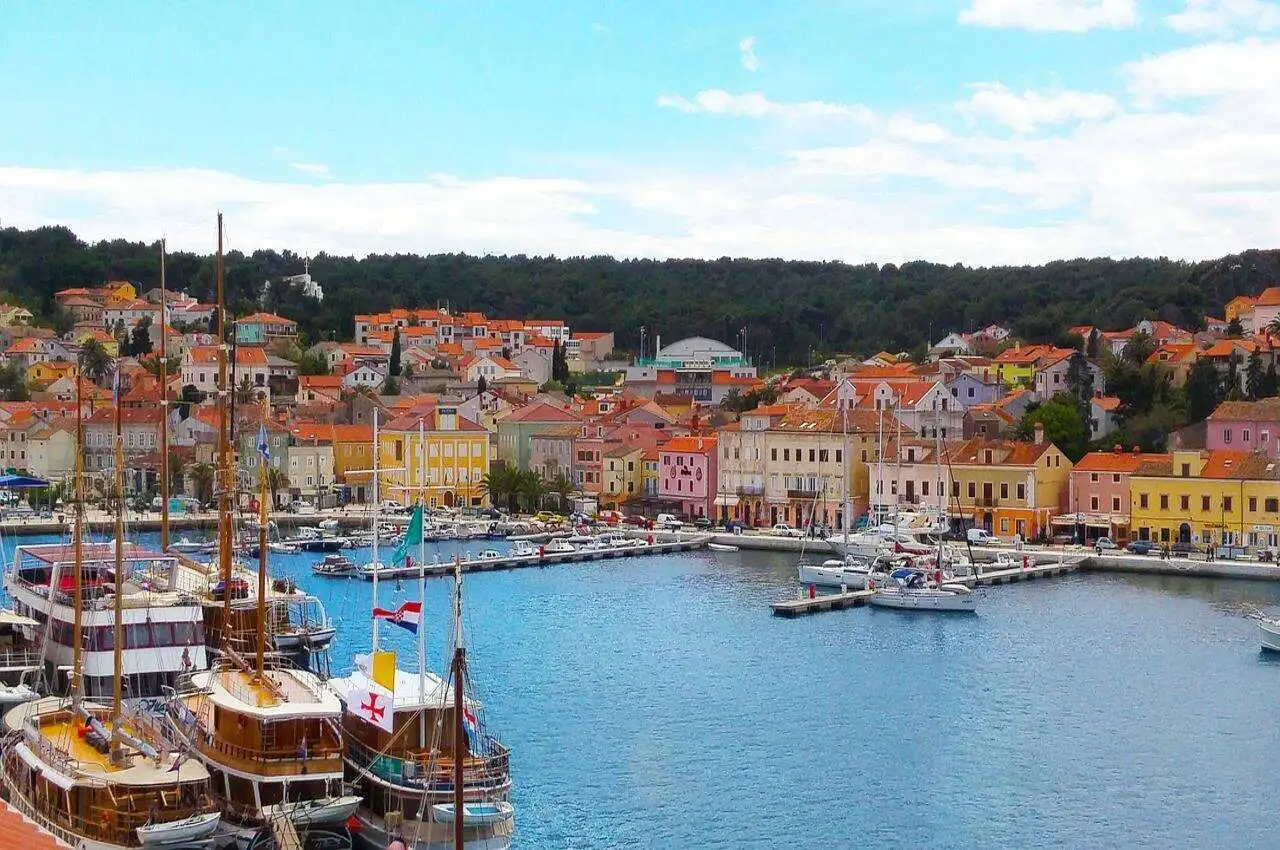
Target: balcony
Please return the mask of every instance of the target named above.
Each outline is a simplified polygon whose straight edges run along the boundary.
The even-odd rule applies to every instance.
[[[999,499],[992,497],[979,497],[974,500],[974,504],[976,507],[989,508],[994,508],[999,507],[1000,503]]]
[[[762,496],[764,493],[764,486],[760,484],[752,484],[750,485],[742,485],[736,489],[736,493],[741,496]]]
[[[801,489],[789,489],[786,491],[788,499],[815,499],[821,491],[817,488],[803,488]]]

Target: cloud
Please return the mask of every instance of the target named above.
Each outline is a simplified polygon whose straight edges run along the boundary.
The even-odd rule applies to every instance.
[[[1257,32],[1280,29],[1280,5],[1262,0],[1186,0],[1184,11],[1165,17],[1165,23],[1176,31],[1194,35],[1224,35],[1243,30]]]
[[[330,167],[324,164],[300,162],[290,162],[289,167],[302,173],[317,177],[329,177],[331,172]]]
[[[740,40],[738,46],[741,54],[740,61],[743,68],[750,72],[754,72],[758,70],[760,66],[760,62],[755,54],[754,49],[756,40],[756,36],[747,36]]]
[[[1144,105],[1185,98],[1206,98],[1237,95],[1269,95],[1268,101],[1280,87],[1280,40],[1252,39],[1235,43],[1213,43],[1193,46],[1146,57],[1124,66],[1130,92]]]
[[[1134,26],[1138,19],[1137,0],[971,0],[970,5],[960,12],[959,19],[961,24],[998,28],[1017,28],[1035,31],[1083,33],[1096,28],[1125,28]]]
[[[1058,91],[1047,93],[1031,91],[1016,93],[1001,83],[979,83],[972,86],[974,93],[968,100],[956,105],[960,113],[972,120],[987,118],[1019,132],[1031,132],[1043,125],[1055,125],[1084,120],[1097,120],[1115,113],[1119,106],[1113,98],[1104,94],[1073,91]]]
[[[862,105],[850,105],[821,101],[786,102],[772,101],[760,92],[733,94],[721,89],[709,89],[698,92],[691,100],[679,94],[663,93],[656,100],[657,106],[675,109],[688,114],[705,114],[762,118],[766,117],[799,120],[855,116],[870,114]]]

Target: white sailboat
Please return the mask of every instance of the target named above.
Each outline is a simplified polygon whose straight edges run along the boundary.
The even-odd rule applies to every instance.
[[[1258,622],[1260,641],[1262,649],[1276,652],[1280,652],[1280,620],[1259,618]]]

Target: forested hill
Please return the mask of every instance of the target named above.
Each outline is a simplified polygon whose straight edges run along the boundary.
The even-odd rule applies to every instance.
[[[322,254],[310,259],[310,271],[326,295],[319,306],[278,284],[282,277],[303,272],[303,258],[288,251],[231,252],[225,260],[229,306],[238,314],[258,309],[264,281],[271,281],[264,306],[297,320],[310,340],[351,335],[354,315],[399,306],[451,305],[455,310],[477,310],[494,317],[565,318],[575,330],[614,330],[619,348],[635,349],[640,325],[670,341],[698,333],[738,344],[738,329],[747,326],[747,350],[762,363],[804,363],[810,352],[911,350],[951,329],[973,330],[991,323],[1004,323],[1029,340],[1053,340],[1074,323],[1120,329],[1148,316],[1195,328],[1206,314],[1221,315],[1223,303],[1237,294],[1253,294],[1280,279],[1280,251],[1268,249],[1196,264],[1157,259],[1078,259],[1039,266],[972,268],[919,262],[885,266],[775,260],[618,260],[613,258],[378,254],[360,260]],[[47,318],[53,318],[53,292],[66,287],[99,285],[110,276],[124,276],[144,291],[158,284],[157,246],[119,240],[86,245],[65,228],[47,227],[29,231],[0,229],[0,298],[22,303]],[[169,256],[168,285],[205,301],[213,298],[213,256],[177,252]]]

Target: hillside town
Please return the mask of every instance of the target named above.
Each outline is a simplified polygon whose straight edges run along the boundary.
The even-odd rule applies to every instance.
[[[261,311],[238,317],[226,334],[232,372],[235,444],[242,471],[252,471],[260,425],[271,441],[269,480],[276,510],[368,502],[374,437],[384,469],[382,498],[410,503],[423,491],[431,506],[675,516],[704,526],[789,527],[830,535],[907,511],[936,510],[952,524],[1021,540],[1144,541],[1212,546],[1275,547],[1280,539],[1279,405],[1276,384],[1280,286],[1234,300],[1195,331],[1152,319],[1122,330],[1080,326],[1065,329],[1058,344],[1026,343],[1001,326],[943,334],[921,358],[882,351],[868,358],[840,356],[806,368],[762,373],[744,353],[713,339],[693,336],[632,355],[615,350],[613,332],[576,329],[555,318],[499,318],[445,308],[398,309],[354,317],[354,340],[303,341],[294,319]],[[6,401],[0,404],[0,439],[5,467],[64,485],[73,472],[76,399],[83,405],[86,469],[99,474],[113,468],[110,434],[116,405],[123,411],[127,494],[144,505],[157,494],[161,451],[168,451],[172,490],[204,504],[212,498],[217,438],[218,333],[214,308],[182,293],[138,292],[130,281],[111,280],[96,288],[61,289],[55,299],[75,322],[61,335],[19,305],[0,305]],[[1183,421],[1160,419],[1158,399],[1174,397]],[[417,457],[425,444],[426,477],[404,458]],[[1170,427],[1143,432],[1137,424],[1153,417]]]

